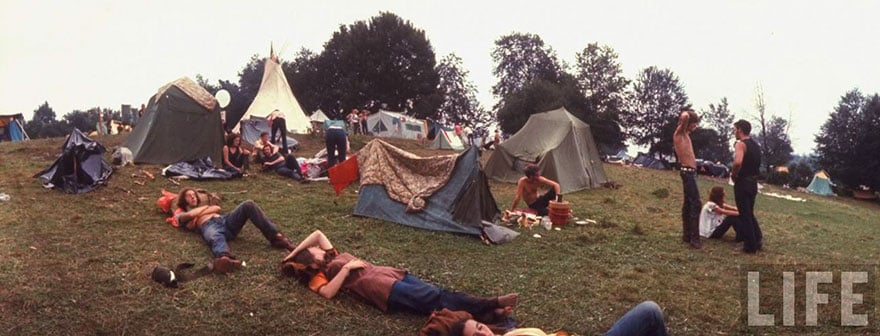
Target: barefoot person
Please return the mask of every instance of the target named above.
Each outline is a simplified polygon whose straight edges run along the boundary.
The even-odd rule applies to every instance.
[[[528,164],[524,170],[525,176],[520,178],[517,184],[516,195],[510,209],[511,212],[515,211],[517,206],[521,200],[525,201],[528,207],[536,211],[538,215],[545,216],[549,214],[548,206],[550,201],[555,201],[561,192],[560,185],[556,182],[546,178],[540,175],[538,166],[533,164]],[[548,191],[542,196],[538,197],[538,189],[542,184],[550,187]]]
[[[283,260],[281,270],[286,275],[294,277],[313,291],[328,299],[335,297],[342,289],[383,311],[402,311],[425,315],[443,308],[466,311],[484,322],[491,323],[500,319],[505,319],[517,302],[518,294],[509,294],[493,298],[483,298],[446,290],[427,283],[401,269],[385,266],[377,266],[346,253],[338,253],[329,240],[321,231],[315,231],[305,239]]]
[[[734,161],[731,176],[734,182],[734,191],[736,203],[739,210],[742,230],[741,236],[744,241],[742,252],[753,254],[762,248],[763,242],[762,232],[754,215],[754,207],[756,196],[758,191],[756,178],[758,174],[762,155],[760,146],[755,140],[750,138],[751,124],[745,120],[739,120],[733,125],[736,139]]]
[[[252,201],[248,200],[241,203],[232,211],[224,215],[220,215],[221,209],[219,205],[209,205],[207,201],[203,200],[195,189],[189,188],[183,188],[177,197],[178,213],[174,216],[174,220],[178,227],[201,234],[203,239],[210,247],[215,260],[214,265],[221,274],[234,269],[241,264],[231,254],[227,241],[235,238],[241,231],[245,223],[249,220],[257,227],[273,247],[293,250],[294,246],[289,241],[268,218],[262,210]]]
[[[677,127],[673,136],[673,142],[676,155],[680,164],[680,176],[682,180],[684,195],[684,199],[682,209],[682,223],[683,229],[682,240],[688,243],[692,248],[701,249],[703,245],[700,240],[699,229],[699,219],[701,207],[701,203],[696,178],[697,173],[696,168],[696,161],[690,135],[697,127],[699,121],[699,117],[691,107],[684,107],[681,110]]]

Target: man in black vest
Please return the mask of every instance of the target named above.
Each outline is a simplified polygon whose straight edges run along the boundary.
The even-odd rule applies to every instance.
[[[756,196],[758,191],[756,178],[758,174],[761,161],[761,149],[757,142],[750,138],[751,124],[747,121],[742,119],[734,123],[736,140],[734,162],[731,176],[734,182],[734,191],[736,203],[739,210],[741,223],[743,231],[741,236],[744,240],[742,252],[753,254],[762,248],[762,233],[754,214],[754,207]]]

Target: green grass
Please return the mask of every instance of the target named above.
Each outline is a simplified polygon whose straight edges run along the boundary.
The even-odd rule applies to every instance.
[[[880,238],[880,205],[852,200],[795,194],[809,201],[802,203],[762,196],[757,198],[757,214],[764,230],[766,251],[756,256],[735,255],[731,241],[708,241],[703,251],[692,251],[680,242],[681,185],[676,173],[607,165],[608,176],[624,186],[619,190],[595,189],[567,195],[576,217],[597,219],[598,225],[564,226],[561,231],[523,230],[520,238],[501,246],[485,246],[472,237],[419,230],[350,215],[358,196],[352,186],[337,198],[327,183],[301,185],[274,175],[257,174],[232,182],[182,182],[182,186],[194,186],[222,193],[226,211],[245,199],[254,199],[293,241],[318,228],[327,233],[338,248],[375,263],[405,268],[422,278],[455,290],[486,296],[512,292],[522,293],[515,317],[525,325],[549,330],[564,329],[587,335],[602,333],[627,309],[644,300],[654,300],[664,308],[671,335],[749,334],[763,331],[746,329],[741,323],[742,267],[753,264],[786,265],[854,265],[876,263]],[[32,175],[52,164],[63,139],[0,144],[0,192],[11,194],[11,201],[0,203],[0,327],[1,335],[157,335],[162,334],[415,335],[426,317],[403,314],[384,314],[345,294],[328,301],[278,274],[277,263],[286,253],[269,247],[257,230],[248,225],[230,247],[249,267],[227,276],[212,275],[183,285],[182,289],[165,289],[147,276],[154,265],[210,261],[210,251],[196,234],[172,229],[154,205],[162,187],[175,192],[179,188],[159,175],[159,166],[124,167],[115,172],[108,186],[81,196],[43,189]],[[514,185],[493,183],[491,187],[501,208],[508,207],[513,197]],[[301,153],[310,155],[319,149],[320,139],[304,138]],[[818,335],[869,331],[827,327],[813,330]],[[710,187],[722,183],[700,177],[698,182],[704,200]],[[395,143],[424,156],[432,152],[407,141]],[[99,139],[110,148],[124,140],[124,135]],[[141,168],[157,174],[155,181],[144,178]],[[352,142],[356,149],[368,140],[356,137]]]

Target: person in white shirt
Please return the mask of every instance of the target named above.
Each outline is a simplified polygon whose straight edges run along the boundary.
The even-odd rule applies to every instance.
[[[467,126],[463,129],[462,133],[464,137],[464,141],[467,146],[472,146],[473,144],[473,138],[472,140],[473,131],[471,127]]]
[[[724,203],[725,192],[723,187],[716,186],[711,189],[709,195],[709,199],[700,211],[699,224],[699,232],[701,236],[707,238],[720,239],[732,227],[737,234],[736,241],[742,240],[739,236],[740,229],[739,214],[737,207]]]

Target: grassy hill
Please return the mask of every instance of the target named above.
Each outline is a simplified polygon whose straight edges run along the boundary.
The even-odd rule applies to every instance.
[[[318,228],[326,232],[338,248],[375,263],[404,268],[418,276],[454,290],[483,295],[519,292],[522,297],[515,316],[524,325],[551,330],[564,329],[586,335],[602,333],[627,309],[644,300],[654,300],[664,308],[671,335],[710,335],[772,333],[876,333],[877,329],[840,329],[820,319],[822,327],[801,329],[748,329],[743,325],[744,271],[757,267],[780,270],[876,264],[880,239],[880,207],[875,203],[798,194],[806,203],[763,196],[757,198],[757,214],[765,234],[765,251],[755,256],[735,255],[731,232],[725,241],[709,241],[701,252],[688,249],[680,240],[681,185],[677,173],[606,165],[608,177],[624,185],[620,190],[594,189],[567,195],[577,217],[598,220],[596,225],[562,227],[560,231],[522,230],[523,235],[506,245],[488,246],[471,237],[419,230],[350,215],[358,195],[352,186],[337,198],[327,183],[298,184],[275,175],[257,174],[231,182],[182,181],[182,186],[194,186],[222,193],[225,211],[246,199],[254,199],[293,241]],[[0,143],[0,192],[11,195],[11,200],[0,205],[0,334],[17,335],[204,335],[208,334],[361,335],[414,335],[426,318],[404,314],[384,314],[344,294],[328,301],[278,273],[277,264],[286,253],[269,247],[257,230],[249,224],[231,244],[232,251],[249,265],[242,271],[225,276],[213,275],[183,285],[182,289],[166,289],[151,281],[147,273],[157,264],[168,266],[187,261],[202,263],[210,260],[210,252],[197,234],[177,230],[166,224],[154,203],[162,187],[175,192],[180,188],[158,175],[161,167],[148,165],[122,167],[114,173],[108,186],[87,194],[71,195],[43,188],[33,175],[53,163],[63,139],[47,139],[18,143]],[[501,207],[508,208],[513,197],[514,185],[492,183],[492,189]],[[769,284],[762,314],[780,309],[773,296],[779,286]],[[305,137],[299,155],[313,154],[321,148],[321,140]],[[394,141],[398,145],[422,155],[435,153],[414,142]],[[698,181],[704,201],[709,188],[722,182],[702,178]],[[125,134],[98,139],[109,148],[122,142]],[[839,275],[835,275],[836,287],[819,287],[839,300]],[[358,148],[369,139],[354,138],[353,145]],[[142,168],[158,176],[153,181],[143,175]],[[876,297],[876,287],[871,287],[865,300]],[[798,324],[803,325],[803,310],[798,309]],[[834,312],[837,306],[829,305],[822,313]],[[728,186],[728,201],[732,202],[732,188]]]

